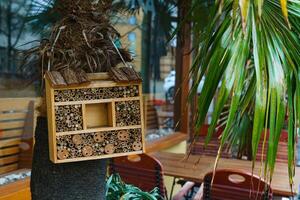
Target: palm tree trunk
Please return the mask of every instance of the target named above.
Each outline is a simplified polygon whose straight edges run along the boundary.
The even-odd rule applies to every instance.
[[[35,145],[33,154],[33,158],[31,178],[31,188],[32,200],[46,200],[50,199],[55,200],[99,200],[105,199],[105,190],[106,164],[106,160],[98,160],[59,164],[54,164],[49,159],[49,151],[48,138],[47,119],[44,117],[38,117],[35,135]]]

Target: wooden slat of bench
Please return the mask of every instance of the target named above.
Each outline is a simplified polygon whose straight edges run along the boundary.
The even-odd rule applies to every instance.
[[[3,130],[10,129],[19,128],[23,128],[25,124],[25,121],[10,121],[6,122],[0,122],[0,130],[3,129]]]
[[[28,113],[29,112],[15,112],[11,113],[0,113],[0,121],[6,120],[4,121],[19,119],[23,119],[23,121],[26,117]]]
[[[147,130],[157,130],[157,125],[155,124],[148,124],[147,126]]]
[[[7,165],[0,167],[0,174],[1,174],[13,171],[17,169],[18,169],[18,164],[17,163],[13,163],[15,164]]]
[[[19,147],[12,147],[8,148],[0,149],[0,157],[3,156],[12,155],[10,154],[15,154],[19,153]]]
[[[156,125],[157,128],[155,129],[158,129],[158,125],[157,120],[147,120],[147,125]]]
[[[0,148],[2,148],[10,146],[15,146],[20,144],[21,140],[20,138],[15,138],[11,139],[6,139],[0,140]]]
[[[158,119],[157,115],[147,115],[147,119],[148,121],[151,120],[157,120]]]
[[[34,101],[37,99],[33,98],[3,98],[1,99],[0,97],[0,111],[18,110],[27,110],[30,101]]]
[[[0,166],[3,165],[9,164],[10,163],[14,163],[18,161],[19,156],[18,155],[14,155],[12,156],[11,156],[0,158]]]
[[[1,131],[0,129],[0,140],[7,138],[20,137],[22,136],[24,130],[22,129],[12,129],[14,130],[9,130]]]

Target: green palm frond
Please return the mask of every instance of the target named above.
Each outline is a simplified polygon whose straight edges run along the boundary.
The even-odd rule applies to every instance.
[[[112,174],[108,179],[106,185],[106,199],[109,200],[137,200],[160,200],[164,199],[159,195],[159,190],[158,188],[154,188],[153,190],[149,192],[145,192],[138,188],[132,185],[124,183],[121,179],[120,175],[118,174]]]
[[[258,145],[262,137],[263,130],[269,127],[270,133],[267,151],[267,160],[265,164],[265,176],[271,181],[274,170],[277,151],[281,131],[284,125],[286,113],[288,116],[288,160],[290,184],[294,175],[294,149],[297,125],[299,127],[300,87],[300,0],[219,0],[212,9],[211,17],[199,43],[200,48],[191,67],[190,76],[197,80],[193,83],[190,95],[190,99],[196,94],[197,88],[201,80],[205,76],[204,85],[198,101],[198,114],[196,118],[196,128],[200,128],[204,122],[211,102],[217,91],[218,96],[211,123],[206,140],[206,144],[210,141],[225,105],[230,104],[225,128],[222,135],[218,158],[225,143],[246,145],[245,136],[238,130],[252,130],[246,132],[251,136],[252,148],[252,159],[256,159]],[[221,82],[221,88],[217,88]]]

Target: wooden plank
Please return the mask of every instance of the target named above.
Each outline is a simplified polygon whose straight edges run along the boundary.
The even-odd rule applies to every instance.
[[[51,84],[53,87],[58,86],[66,86],[67,84],[64,79],[60,72],[56,71],[47,71],[45,74],[45,75],[49,80]]]
[[[65,68],[64,70],[61,70],[61,74],[63,77],[65,81],[68,85],[75,85],[79,84],[79,82],[77,78],[76,74],[73,70],[69,68]]]
[[[10,147],[8,148],[0,149],[0,157],[3,156],[5,156],[19,153],[19,147]]]
[[[11,113],[0,113],[0,122],[2,121],[6,121],[20,119],[24,120],[26,117],[28,112],[13,112]]]
[[[17,169],[18,169],[18,165],[16,162],[15,164],[7,165],[4,166],[0,166],[0,174],[1,174],[13,171]]]
[[[14,129],[12,130],[1,131],[0,129],[0,140],[2,139],[16,137],[21,137],[23,133],[23,129]]]
[[[129,80],[125,73],[120,69],[118,68],[110,68],[109,74],[114,81],[119,82],[129,82]]]
[[[127,78],[130,82],[134,81],[139,82],[143,81],[142,80],[140,76],[133,68],[125,67],[121,67],[120,69],[127,77]]]
[[[9,111],[14,110],[12,111],[18,110],[27,111],[28,109],[28,105],[30,101],[34,101],[37,99],[35,98],[0,98],[0,112],[7,111]]]
[[[87,75],[88,79],[93,80],[109,80],[110,78],[109,73],[105,72],[106,73],[87,73]]]
[[[6,165],[6,164],[18,162],[19,156],[17,155],[11,155],[13,156],[4,157],[0,158],[0,167],[2,165]]]
[[[56,128],[55,118],[54,100],[54,90],[51,88],[50,83],[48,79],[45,79],[46,87],[47,113],[48,131],[49,149],[49,153],[50,159],[52,162],[56,162],[57,158],[56,152],[57,154],[56,145],[56,134],[55,136]]]
[[[79,68],[75,71],[75,72],[78,82],[82,84],[83,83],[90,83],[90,81],[86,73],[83,69]]]
[[[0,122],[0,131],[1,129],[3,130],[10,129],[23,128],[25,123],[25,121],[9,121],[7,122]]]
[[[112,101],[111,104],[111,113],[112,117],[111,115],[112,119],[112,126],[115,127],[116,127],[116,116],[115,105],[115,101]]]
[[[142,144],[143,148],[142,150],[144,154],[146,151],[146,147],[145,134],[146,136],[145,129],[145,121],[144,116],[145,118],[144,109],[144,104],[143,106],[144,101],[143,100],[144,98],[142,94],[143,94],[142,89],[142,84],[139,84],[138,88],[139,90],[140,110],[141,122],[142,138]]]
[[[20,138],[15,138],[11,139],[8,139],[0,140],[0,148],[2,148],[10,146],[15,146],[20,144],[21,140]]]

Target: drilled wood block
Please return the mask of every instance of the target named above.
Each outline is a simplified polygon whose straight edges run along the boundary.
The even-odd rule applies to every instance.
[[[76,158],[85,157],[89,157],[105,155],[116,154],[120,153],[129,152],[139,151],[143,150],[142,135],[142,129],[125,129],[127,130],[122,130],[108,131],[88,133],[79,134],[71,135],[70,139],[70,135],[56,136],[57,150],[57,160],[66,160]]]
[[[117,126],[123,126],[140,125],[141,121],[140,106],[140,102],[138,101],[123,101],[119,102],[116,102],[116,120]]]
[[[57,163],[72,162],[129,155],[140,153],[144,153],[144,130],[142,98],[142,84],[137,82],[131,83],[123,83],[115,82],[111,80],[103,79],[104,75],[99,80],[94,74],[89,83],[78,85],[66,86],[51,84],[52,79],[46,75],[46,93],[50,158],[52,162]],[[91,76],[87,75],[86,79]],[[128,75],[133,76],[133,74]]]

